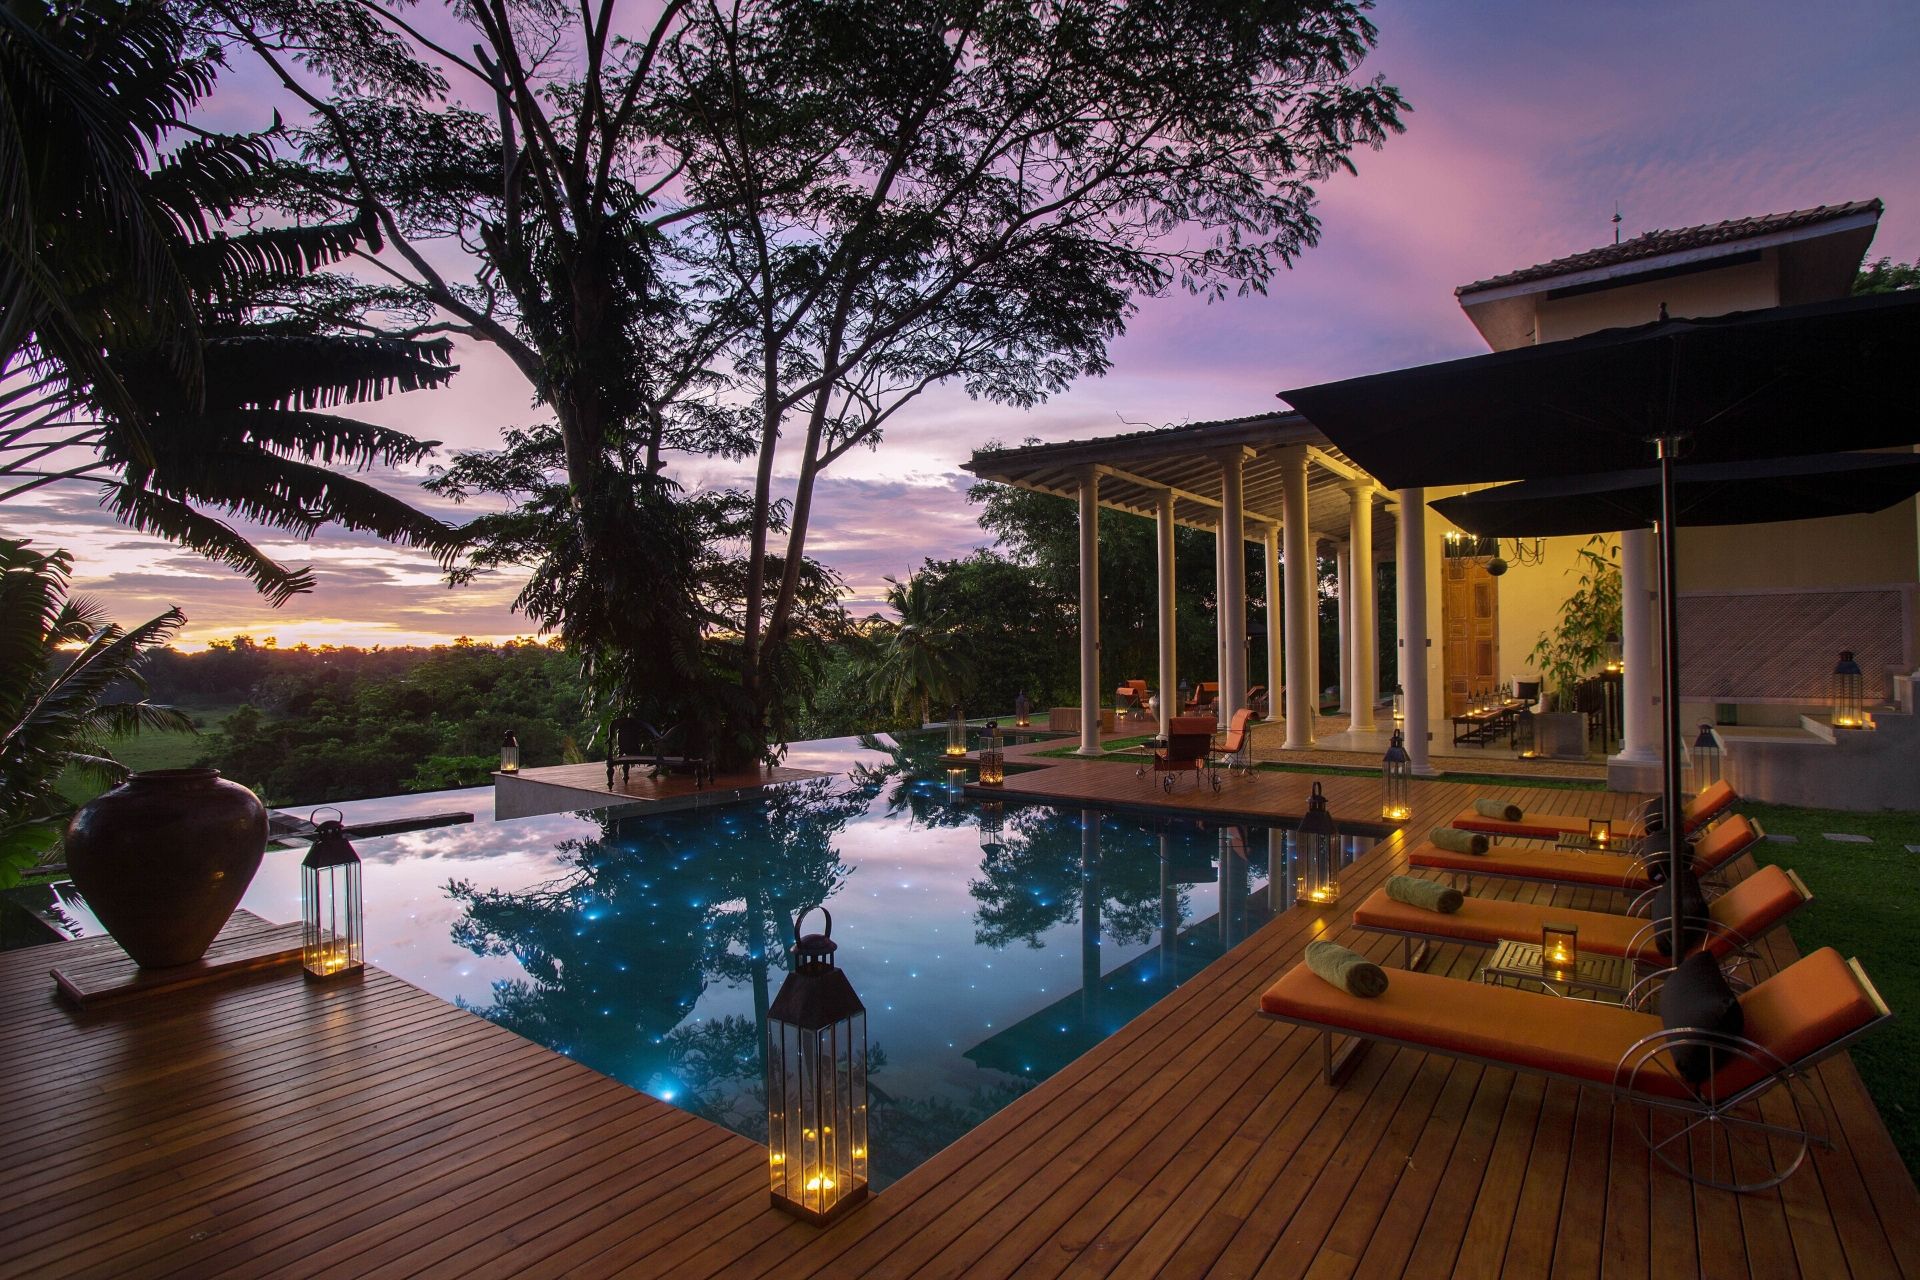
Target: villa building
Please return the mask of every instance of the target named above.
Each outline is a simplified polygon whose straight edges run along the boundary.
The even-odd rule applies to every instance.
[[[1162,689],[1217,672],[1223,709],[1240,706],[1259,682],[1287,691],[1269,699],[1269,720],[1287,748],[1383,746],[1387,728],[1379,660],[1381,562],[1393,561],[1398,674],[1408,723],[1428,726],[1407,736],[1417,772],[1432,772],[1429,743],[1451,743],[1454,720],[1503,684],[1539,680],[1529,656],[1571,592],[1584,538],[1486,542],[1466,536],[1425,504],[1461,490],[1384,491],[1299,413],[1277,412],[1121,436],[978,453],[966,466],[973,475],[1077,500],[1082,514],[1082,750],[1097,752],[1098,701],[1119,680],[1147,675]],[[1875,808],[1895,804],[1920,765],[1920,722],[1911,714],[1920,585],[1920,510],[1912,498],[1872,515],[1679,531],[1683,724],[1713,724],[1742,793],[1781,801]],[[1455,293],[1465,314],[1495,352],[1670,317],[1697,318],[1846,297],[1871,243],[1883,205],[1872,200],[1656,232],[1462,286]],[[1609,781],[1618,789],[1652,789],[1659,759],[1656,578],[1653,531],[1639,528],[1617,536],[1623,606],[1619,684],[1609,698]],[[1099,577],[1091,556],[1101,507],[1157,520],[1161,542],[1159,671],[1101,671],[1097,649]],[[1248,647],[1246,556],[1218,555],[1214,597],[1223,603],[1214,654],[1198,660],[1173,649],[1173,527],[1238,530],[1264,553],[1268,580],[1284,583],[1266,602],[1264,654]],[[1340,699],[1347,731],[1316,742],[1315,575],[1285,569],[1329,555],[1340,567]],[[1866,677],[1867,703],[1901,710],[1876,716],[1873,731],[1834,730],[1825,716],[1831,674],[1841,650],[1852,650]]]

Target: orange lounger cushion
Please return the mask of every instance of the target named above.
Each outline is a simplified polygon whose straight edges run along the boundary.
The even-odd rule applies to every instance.
[[[1605,1005],[1420,973],[1395,971],[1384,995],[1371,999],[1352,998],[1298,965],[1263,993],[1260,1007],[1267,1014],[1337,1033],[1392,1040],[1432,1050],[1614,1087],[1621,1058],[1637,1041],[1663,1030],[1659,1016]],[[1816,1054],[1874,1021],[1879,1012],[1838,952],[1823,947],[1740,996],[1747,1037],[1789,1064]],[[1765,1073],[1751,1062],[1736,1058],[1711,1083],[1722,1097],[1754,1083]],[[1651,1069],[1638,1077],[1641,1090],[1655,1096],[1688,1097],[1677,1076]]]
[[[1557,850],[1526,850],[1494,844],[1485,855],[1458,854],[1423,842],[1407,854],[1410,866],[1451,873],[1615,889],[1637,894],[1652,887],[1634,860],[1620,855]],[[1708,875],[1743,854],[1758,840],[1760,833],[1745,817],[1734,815],[1706,836],[1692,849],[1692,866],[1699,875]]]
[[[1511,822],[1489,817],[1468,806],[1453,818],[1449,824],[1458,828],[1521,838],[1554,839],[1569,835],[1586,835],[1589,818],[1575,815],[1523,812],[1522,820]],[[1690,832],[1726,811],[1737,801],[1737,794],[1725,780],[1715,783],[1685,805],[1684,811],[1685,829]],[[1614,823],[1614,833],[1621,838],[1634,838],[1644,834],[1639,823]]]
[[[1355,909],[1353,921],[1362,928],[1491,947],[1506,939],[1535,940],[1546,923],[1575,925],[1581,950],[1651,963],[1666,963],[1655,947],[1645,918],[1468,896],[1457,913],[1445,914],[1414,907],[1388,897],[1384,889],[1376,891]],[[1708,912],[1717,922],[1745,939],[1758,938],[1806,900],[1791,878],[1779,867],[1767,866],[1712,903]],[[1732,949],[1733,940],[1722,933],[1708,938],[1708,948],[1719,956]]]

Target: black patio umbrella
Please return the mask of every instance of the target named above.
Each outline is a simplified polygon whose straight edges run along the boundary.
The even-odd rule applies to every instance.
[[[1920,492],[1920,456],[1908,453],[1841,453],[1675,467],[1677,525],[1704,526],[1771,523],[1876,512]],[[1431,507],[1463,530],[1480,536],[1531,538],[1601,533],[1654,525],[1659,522],[1661,493],[1659,468],[1648,468],[1515,482],[1430,502]]]
[[[1659,528],[1664,690],[1665,814],[1677,826],[1680,794],[1675,529],[1681,510],[1673,479],[1678,458],[1699,464],[1909,445],[1920,441],[1909,370],[1920,351],[1920,293],[1904,293],[1651,324],[1280,393],[1353,461],[1391,489],[1586,475],[1660,463]],[[1680,870],[1683,842],[1670,839],[1671,870]],[[1679,893],[1674,894],[1673,938],[1681,936]]]

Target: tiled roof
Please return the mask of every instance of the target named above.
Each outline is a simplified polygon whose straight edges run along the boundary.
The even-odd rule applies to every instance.
[[[1700,702],[1736,702],[1749,699],[1820,702],[1830,695],[1830,675],[1841,649],[1852,649],[1865,676],[1869,702],[1886,698],[1888,670],[1911,670],[1916,657],[1906,649],[1904,623],[1906,603],[1900,589],[1863,588],[1825,591],[1683,594],[1680,601],[1681,695]]]
[[[1460,286],[1455,290],[1456,296],[1544,279],[1793,230],[1836,219],[1869,212],[1878,215],[1884,208],[1878,198],[1678,229],[1650,231],[1617,244],[1609,244],[1588,251]]]

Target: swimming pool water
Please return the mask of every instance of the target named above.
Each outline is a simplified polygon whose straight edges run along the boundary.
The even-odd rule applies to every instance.
[[[745,802],[659,815],[622,809],[491,822],[490,790],[344,804],[351,820],[462,808],[475,810],[477,822],[355,842],[364,861],[370,962],[611,1076],[757,1140],[766,1137],[761,1057],[766,1010],[787,969],[794,917],[819,904],[831,910],[839,961],[868,1008],[875,1183],[884,1187],[1104,1038],[1292,902],[1290,873],[1269,901],[1269,865],[1291,856],[1290,832],[1047,806],[967,801],[939,763],[937,743],[880,739],[800,744],[788,762],[837,773],[774,789]],[[273,920],[298,918],[298,850],[270,852],[243,905]],[[1372,840],[1346,837],[1349,861]]]

